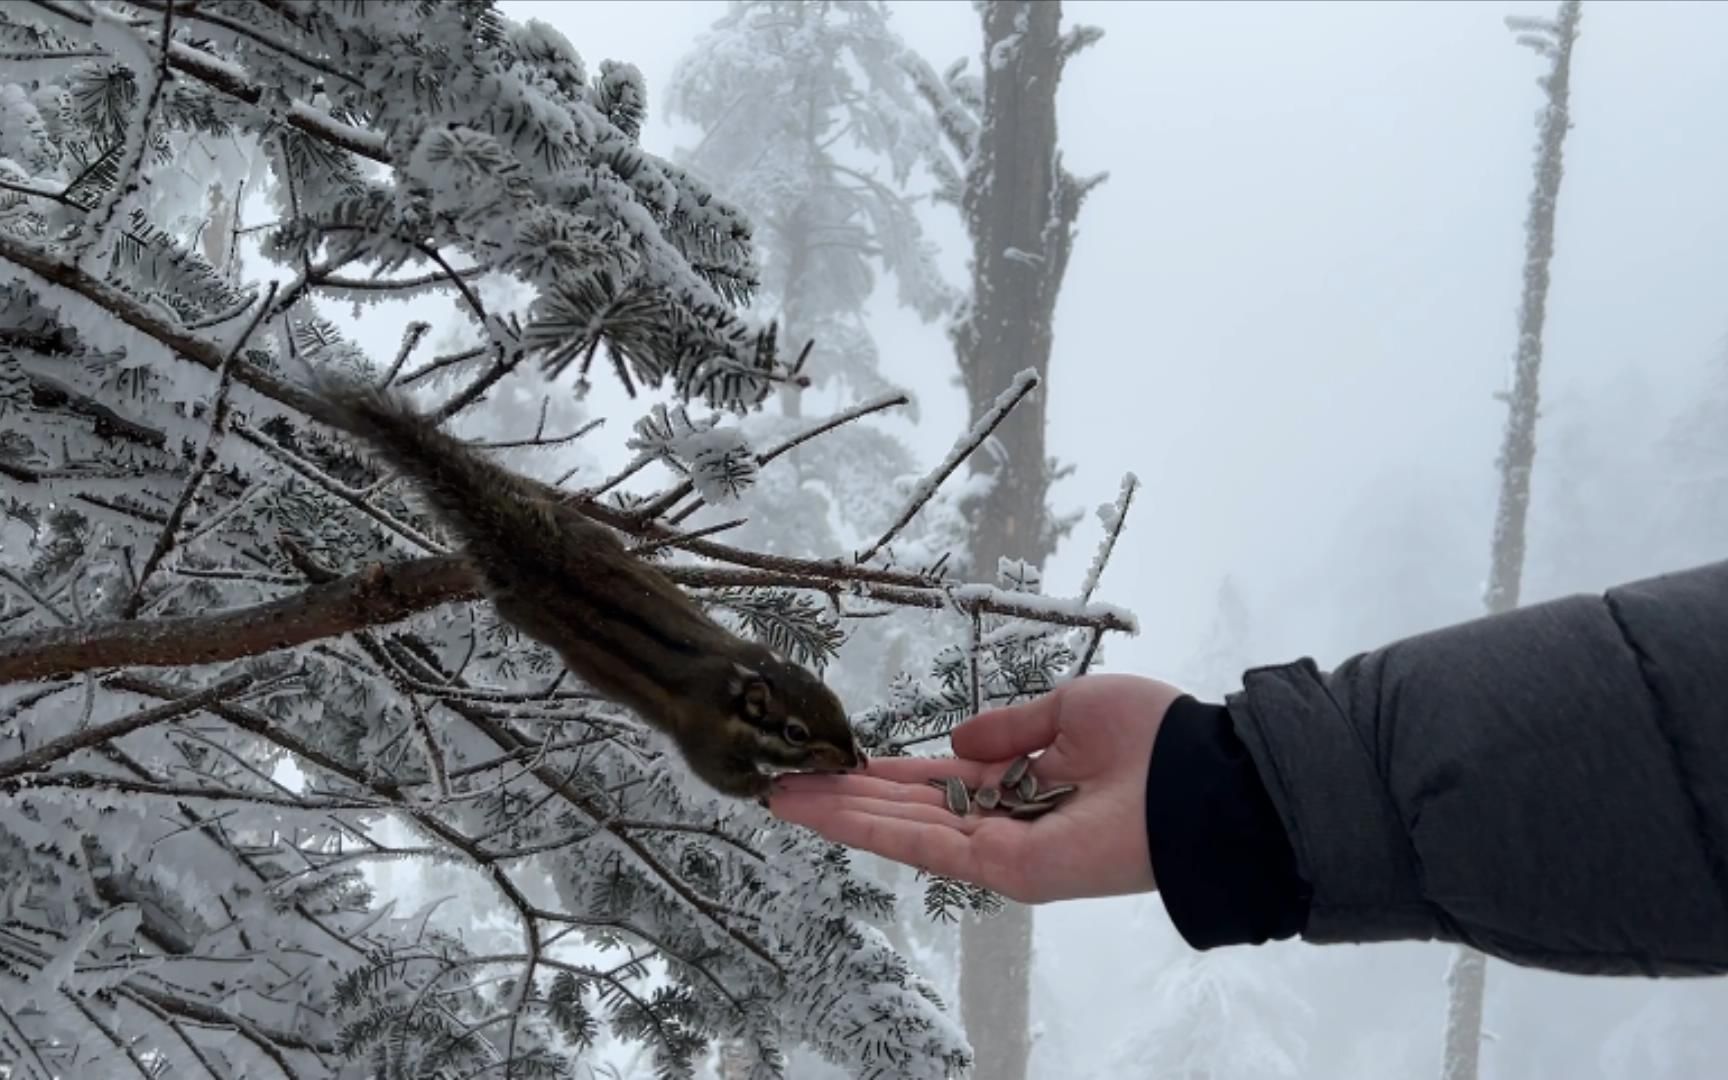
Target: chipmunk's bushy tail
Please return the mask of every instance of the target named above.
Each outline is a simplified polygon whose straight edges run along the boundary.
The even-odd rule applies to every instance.
[[[356,437],[412,482],[436,515],[474,554],[502,553],[531,538],[545,525],[538,519],[539,509],[530,487],[511,472],[486,458],[480,451],[440,429],[432,419],[415,411],[402,396],[362,383],[330,380],[318,389],[328,413],[320,418]]]

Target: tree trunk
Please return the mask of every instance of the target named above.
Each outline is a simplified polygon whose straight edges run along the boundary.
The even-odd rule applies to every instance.
[[[1526,251],[1513,384],[1508,401],[1509,412],[1499,459],[1500,489],[1491,550],[1491,573],[1484,600],[1489,614],[1509,612],[1519,604],[1526,545],[1526,527],[1539,407],[1539,379],[1557,200],[1563,169],[1563,143],[1570,126],[1569,107],[1570,60],[1581,12],[1580,0],[1564,0],[1554,21],[1508,20],[1520,41],[1552,59],[1552,71],[1540,80],[1548,98],[1542,115],[1534,185],[1526,227]],[[1478,1080],[1480,1052],[1487,957],[1468,948],[1459,948],[1447,978],[1449,996],[1442,1071],[1442,1080]]]
[[[1072,245],[1074,223],[1084,193],[1102,177],[1080,182],[1063,170],[1058,149],[1055,96],[1064,61],[1085,39],[1075,37],[1072,48],[1060,33],[1061,5],[1057,0],[988,0],[980,5],[984,28],[983,112],[974,150],[969,156],[961,207],[972,244],[972,305],[951,329],[972,414],[982,414],[1018,373],[1029,368],[1048,376],[1055,306]],[[1029,997],[1032,950],[1032,911],[1010,903],[994,918],[963,920],[960,992],[963,1021],[976,1055],[975,1076],[997,1080],[1022,1080],[1031,1052]],[[1057,540],[1045,507],[1050,472],[1045,453],[1045,393],[1034,393],[995,432],[1005,453],[973,455],[973,468],[994,473],[990,492],[971,510],[970,566],[976,580],[994,580],[999,560],[1010,557],[1041,566]]]

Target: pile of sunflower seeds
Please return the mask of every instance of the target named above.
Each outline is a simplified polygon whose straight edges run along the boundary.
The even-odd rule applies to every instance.
[[[1079,789],[1075,784],[1063,784],[1041,789],[1030,770],[1033,759],[1028,755],[1015,760],[995,784],[983,785],[973,791],[960,777],[932,778],[927,783],[943,791],[948,810],[959,816],[967,816],[975,810],[983,812],[1000,811],[1013,818],[1024,819],[1036,818],[1053,809]]]

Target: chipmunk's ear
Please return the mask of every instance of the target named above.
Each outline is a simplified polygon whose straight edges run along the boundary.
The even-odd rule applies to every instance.
[[[766,717],[771,697],[771,689],[765,677],[758,671],[738,662],[734,662],[732,676],[729,682],[729,691],[738,704],[744,716],[754,722]]]

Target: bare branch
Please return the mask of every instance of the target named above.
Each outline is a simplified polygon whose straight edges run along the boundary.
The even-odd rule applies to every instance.
[[[633,546],[629,549],[631,553],[640,556],[671,547],[682,547],[694,540],[739,527],[747,523],[747,519],[739,518],[700,528],[681,535],[666,536],[642,542]]]
[[[856,555],[854,561],[860,564],[866,563],[900,531],[935,493],[943,481],[983,443],[1012,410],[1040,381],[1036,370],[1028,369],[1021,372],[970,430],[959,438],[947,456],[926,479],[920,482],[905,508],[878,540],[863,552]]]
[[[396,357],[381,382],[381,386],[387,388],[393,383],[408,358],[427,332],[431,331],[431,324],[417,320],[409,323],[405,329],[403,339]]]
[[[56,202],[80,213],[87,212],[88,208],[72,199],[62,192],[0,177],[0,190],[10,191],[28,197],[45,199]],[[4,62],[4,54],[0,54],[0,62]]]
[[[483,356],[488,350],[484,347],[475,347],[455,353],[435,358],[426,364],[403,377],[400,381],[405,385],[409,385],[426,378],[439,371]]]
[[[80,750],[88,749],[150,726],[175,719],[240,693],[252,684],[251,677],[243,675],[227,679],[201,692],[100,725],[73,732],[12,758],[0,762],[0,781],[40,770]]]
[[[183,801],[222,801],[313,810],[375,810],[382,806],[378,800],[353,797],[344,798],[312,795],[278,794],[264,791],[166,783],[132,779],[83,771],[66,771],[25,778],[0,779],[0,791],[12,796],[43,788],[108,791],[122,794],[151,795]]]
[[[1106,522],[1106,534],[1089,568],[1081,594],[1082,602],[1089,602],[1118,541],[1139,483],[1137,477],[1131,472],[1124,476],[1117,500],[1109,510]],[[1073,677],[1078,678],[1087,673],[1102,643],[1103,629],[1094,628],[1088,633],[1086,646],[1073,670]]]
[[[134,666],[189,666],[243,658],[346,633],[358,628],[393,623],[443,603],[478,598],[478,583],[466,561],[449,556],[383,565],[258,606],[199,616],[89,625],[0,638],[0,684],[40,679],[95,669]]]
[[[565,444],[576,441],[604,424],[605,417],[594,419],[567,434],[559,436],[546,436],[538,432],[532,438],[512,440],[469,441],[468,445],[480,449],[492,450],[518,448],[546,448]]]
[[[799,446],[846,424],[880,411],[910,403],[910,398],[902,392],[877,397],[837,414],[757,455],[756,462],[759,468]],[[686,479],[637,511],[641,517],[649,519],[660,516],[694,491],[694,480]],[[680,514],[680,521],[703,502],[699,501]]]
[[[136,577],[131,593],[120,611],[123,618],[133,618],[138,614],[148,580],[176,543],[179,529],[191,504],[217,457],[217,449],[226,430],[233,365],[237,357],[271,307],[277,290],[277,283],[273,281],[252,319],[225,355],[218,371],[218,384],[212,406],[209,428],[203,449],[157,537],[156,543]]]

